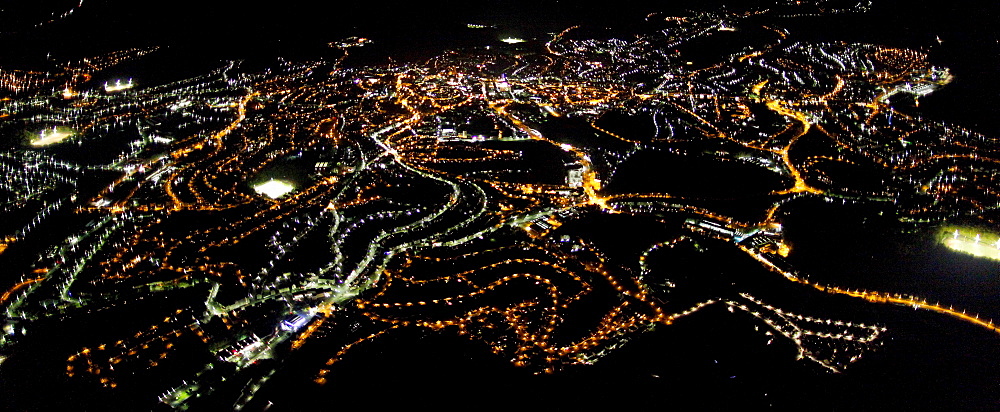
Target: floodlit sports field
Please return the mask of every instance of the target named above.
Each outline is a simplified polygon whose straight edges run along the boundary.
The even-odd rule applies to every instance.
[[[279,198],[294,190],[295,187],[284,181],[272,179],[271,180],[254,186],[254,190],[259,193],[267,196],[273,199]]]
[[[996,260],[1000,260],[1000,235],[988,232],[979,231],[973,228],[947,227],[942,230],[942,242],[950,249],[975,256],[987,258]]]
[[[73,135],[73,130],[65,127],[52,127],[54,128],[44,130],[39,133],[38,137],[32,140],[30,144],[35,147],[39,147],[51,145],[58,143]]]

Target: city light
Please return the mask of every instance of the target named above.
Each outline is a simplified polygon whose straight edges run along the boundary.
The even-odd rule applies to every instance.
[[[42,345],[43,353],[65,353],[58,371],[81,388],[134,390],[131,381],[164,381],[150,399],[176,409],[230,404],[235,409],[263,406],[253,398],[271,377],[286,379],[293,364],[307,381],[335,385],[349,378],[339,362],[394,334],[460,336],[479,350],[533,374],[571,373],[608,357],[633,338],[656,329],[686,334],[701,327],[675,327],[680,321],[703,324],[706,331],[737,318],[789,359],[832,373],[844,372],[882,345],[888,329],[923,324],[898,320],[898,316],[935,316],[974,326],[975,333],[1000,333],[990,318],[917,296],[919,285],[879,280],[899,293],[864,289],[865,275],[840,278],[827,262],[803,262],[817,247],[795,237],[832,226],[841,214],[802,219],[812,211],[892,210],[878,215],[892,230],[926,233],[952,251],[1000,261],[997,139],[941,120],[923,119],[915,106],[902,109],[898,101],[931,95],[953,80],[949,70],[932,64],[928,48],[814,40],[762,21],[770,13],[690,12],[684,18],[649,14],[638,33],[587,38],[588,30],[564,29],[543,44],[498,47],[495,36],[480,47],[441,51],[429,58],[369,65],[355,60],[357,48],[373,43],[359,36],[326,43],[323,56],[241,62],[220,60],[215,68],[170,81],[139,69],[162,62],[157,48],[128,49],[50,65],[47,71],[0,70],[0,127],[24,131],[29,141],[0,154],[6,232],[0,233],[0,255],[12,266],[5,284],[0,285],[0,357],[32,350],[48,326],[113,318],[154,301],[155,308],[83,339],[67,333],[56,352]],[[808,15],[848,13],[813,0]],[[980,218],[981,228],[957,227],[956,216]],[[494,26],[471,24],[459,29],[489,36]],[[139,88],[111,73],[132,72],[145,83]],[[873,315],[881,305],[904,306],[886,317]],[[519,45],[530,40],[508,36],[498,40]]]
[[[126,83],[119,79],[112,84],[106,82],[104,85],[104,90],[109,93],[112,93],[124,90],[131,89],[133,85],[132,79],[128,79]]]
[[[72,136],[74,132],[70,128],[54,126],[50,129],[43,129],[36,138],[30,141],[30,145],[36,147],[43,147],[57,144]]]
[[[994,233],[982,231],[974,228],[952,227],[946,227],[941,230],[941,240],[943,244],[952,250],[973,256],[995,260],[1000,260],[1000,236]]]
[[[266,182],[258,184],[253,187],[256,192],[264,195],[273,199],[278,199],[289,193],[295,189],[294,186],[282,180],[271,179]]]

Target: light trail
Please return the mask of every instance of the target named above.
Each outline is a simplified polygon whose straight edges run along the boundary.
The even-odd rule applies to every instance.
[[[788,143],[781,149],[776,151],[781,156],[785,166],[794,180],[794,184],[792,188],[776,192],[774,194],[806,193],[817,194],[823,195],[824,191],[815,188],[807,184],[801,173],[792,161],[789,154],[792,147],[798,138],[806,134],[810,130],[811,124],[805,114],[786,108],[780,101],[774,100],[766,100],[766,106],[773,111],[799,124],[792,136],[788,138]],[[763,84],[758,85],[763,87]]]
[[[1000,332],[992,321],[980,319],[979,315],[968,315],[965,310],[956,310],[952,307],[944,307],[937,303],[933,304],[927,303],[927,299],[910,296],[875,291],[857,290],[852,290],[815,283],[797,275],[780,269],[761,254],[741,245],[737,245],[740,249],[773,271],[777,272],[790,281],[811,287],[817,290],[832,294],[839,294],[864,299],[870,302],[879,303],[888,303],[911,306],[915,309],[924,309],[948,315],[966,322],[982,327],[999,334]]]
[[[0,303],[4,303],[15,293],[21,289],[36,282],[40,282],[46,279],[46,277],[37,277],[39,278],[28,279],[21,282],[15,285],[8,290],[2,295],[0,295]]]

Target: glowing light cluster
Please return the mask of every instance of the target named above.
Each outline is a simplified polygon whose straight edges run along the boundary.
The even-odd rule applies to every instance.
[[[50,146],[61,142],[73,135],[73,131],[71,129],[63,127],[57,127],[55,126],[50,129],[43,130],[39,133],[38,137],[30,142],[31,146],[38,147]]]
[[[266,182],[255,185],[254,189],[257,193],[262,194],[270,198],[275,199],[281,198],[294,190],[294,186],[282,180],[271,179]]]
[[[978,257],[996,260],[1000,260],[1000,235],[988,232],[980,231],[970,228],[964,228],[950,227],[942,230],[942,243],[950,249],[962,253]]]

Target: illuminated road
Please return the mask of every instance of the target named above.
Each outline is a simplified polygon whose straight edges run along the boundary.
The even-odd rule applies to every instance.
[[[336,385],[338,362],[375,339],[412,329],[467,337],[504,361],[535,373],[560,373],[570,365],[592,365],[645,331],[734,314],[771,341],[791,341],[789,356],[829,372],[843,372],[881,344],[885,331],[898,326],[839,319],[835,309],[803,306],[794,313],[766,301],[756,285],[770,282],[769,272],[732,281],[698,256],[749,255],[747,273],[762,266],[797,284],[790,293],[860,297],[856,304],[889,303],[922,309],[997,332],[992,320],[909,295],[843,289],[814,283],[785,259],[792,251],[781,226],[803,199],[846,209],[853,205],[891,207],[900,231],[929,232],[948,226],[941,243],[973,258],[998,256],[1000,150],[994,138],[892,107],[896,99],[921,98],[952,81],[948,68],[933,66],[926,51],[870,44],[797,40],[789,30],[763,25],[751,14],[694,11],[685,17],[647,16],[649,30],[624,39],[581,38],[583,30],[566,29],[542,44],[529,39],[441,53],[424,61],[353,67],[354,50],[371,42],[358,36],[328,43],[336,57],[303,61],[277,60],[257,69],[230,61],[198,76],[160,84],[137,69],[135,82],[111,76],[111,67],[142,67],[157,49],[131,49],[55,64],[39,72],[0,71],[0,125],[28,137],[0,157],[2,211],[9,221],[0,237],[5,269],[0,357],[30,350],[32,328],[50,321],[72,322],[157,301],[165,307],[107,327],[91,340],[68,335],[65,375],[83,388],[118,389],[134,379],[162,391],[149,399],[175,409],[204,407],[209,403],[264,409],[261,398],[289,360],[320,359],[309,381]],[[707,37],[750,31],[740,49],[701,50],[707,57],[688,56]],[[983,229],[951,229],[969,219]]]

